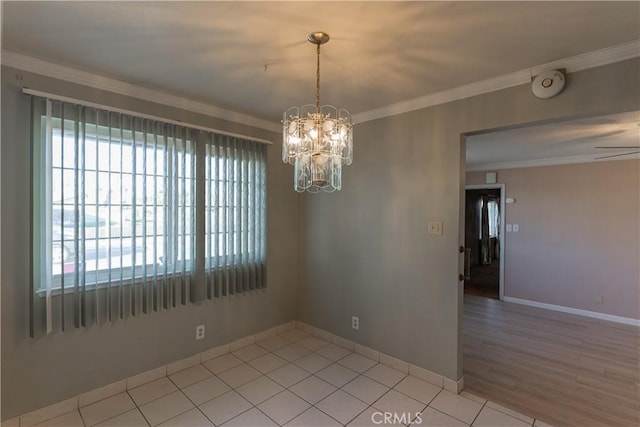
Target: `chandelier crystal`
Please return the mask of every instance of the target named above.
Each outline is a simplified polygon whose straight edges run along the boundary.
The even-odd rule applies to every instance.
[[[342,165],[350,165],[352,161],[352,120],[348,111],[329,105],[320,105],[320,46],[329,41],[329,35],[322,32],[315,32],[308,35],[308,41],[317,46],[316,90],[316,105],[308,104],[301,107],[292,107],[285,112],[283,118],[283,161],[294,165],[294,189],[298,192],[306,191],[316,193],[320,191],[331,192],[342,189]]]

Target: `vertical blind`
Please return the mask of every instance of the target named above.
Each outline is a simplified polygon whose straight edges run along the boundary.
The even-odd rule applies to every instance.
[[[205,252],[207,280],[207,295],[209,299],[223,295],[233,294],[264,287],[266,280],[265,276],[266,240],[266,170],[264,158],[264,146],[258,143],[218,134],[209,134],[206,146],[205,202],[206,214],[205,220],[206,238]]]
[[[32,337],[37,329],[47,331],[98,324],[188,304],[196,299],[198,286],[207,290],[201,294],[212,298],[265,287],[265,194],[266,181],[265,150],[263,144],[122,113],[32,96],[32,275],[29,307]],[[198,207],[197,188],[205,188],[204,206]],[[197,165],[205,166],[204,183],[198,184]],[[196,253],[198,239],[204,239],[205,253]],[[196,274],[196,268],[206,269],[204,276]],[[196,283],[195,277],[207,277],[203,283]],[[205,161],[197,161],[200,152]]]

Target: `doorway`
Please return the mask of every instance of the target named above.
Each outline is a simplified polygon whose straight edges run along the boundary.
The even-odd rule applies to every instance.
[[[468,185],[465,189],[465,271],[464,290],[465,294],[472,294],[502,300],[504,296],[504,192],[504,184],[486,184],[484,185]]]

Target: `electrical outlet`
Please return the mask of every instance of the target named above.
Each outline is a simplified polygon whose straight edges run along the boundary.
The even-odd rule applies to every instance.
[[[513,231],[514,232],[518,232],[519,230],[519,226],[518,224],[514,224],[512,225]]]
[[[195,339],[198,340],[203,339],[205,336],[205,325],[200,325],[196,326],[196,334]]]
[[[359,330],[359,317],[355,316],[352,316],[352,328],[356,330]]]
[[[596,303],[598,303],[602,304],[604,301],[604,297],[602,296],[597,296],[595,300]]]

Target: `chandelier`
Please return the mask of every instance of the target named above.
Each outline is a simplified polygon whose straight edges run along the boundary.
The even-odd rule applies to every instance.
[[[316,79],[316,105],[309,104],[299,107],[291,107],[283,114],[283,162],[294,165],[294,189],[298,192],[306,191],[316,193],[320,191],[331,192],[342,189],[342,164],[350,165],[352,161],[352,123],[350,114],[345,110],[329,105],[320,105],[320,46],[329,41],[329,35],[323,32],[313,32],[306,38],[309,42],[316,45],[317,56]]]

